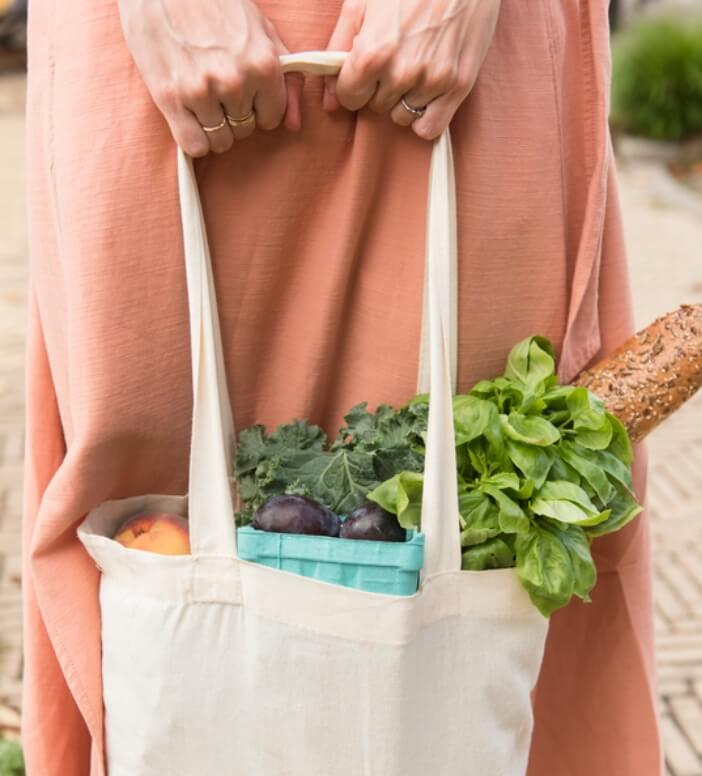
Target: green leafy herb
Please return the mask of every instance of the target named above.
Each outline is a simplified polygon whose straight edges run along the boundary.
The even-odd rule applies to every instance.
[[[523,415],[518,412],[513,412],[508,415],[501,415],[504,432],[510,439],[527,444],[545,447],[553,444],[559,440],[561,436],[557,428],[547,420],[541,417]]]
[[[463,569],[477,570],[514,566],[533,602],[546,617],[576,595],[587,601],[597,578],[589,546],[593,538],[621,529],[641,511],[631,491],[632,449],[626,430],[618,419],[606,411],[602,401],[582,387],[557,385],[553,346],[545,338],[531,337],[517,344],[510,353],[503,377],[478,382],[468,394],[454,397],[461,544],[463,548]],[[401,492],[382,484],[368,496],[396,515],[401,507],[411,514],[413,526],[421,517],[421,479],[415,479],[409,511]],[[393,483],[402,483],[404,474],[394,474]]]
[[[273,495],[296,494],[309,496],[339,514],[348,514],[367,500],[367,494],[383,482],[400,472],[422,472],[424,460],[424,435],[426,431],[428,405],[417,402],[398,411],[384,404],[373,413],[368,412],[364,403],[353,407],[345,418],[346,424],[331,445],[321,428],[301,420],[281,425],[268,435],[263,426],[257,425],[241,432],[235,462],[239,493],[245,508],[236,516],[240,524],[248,523],[256,509]],[[419,523],[418,509],[414,525]]]
[[[516,565],[519,578],[531,597],[532,601],[545,616],[549,616],[552,612],[568,603],[575,591],[575,574],[568,549],[558,537],[535,522],[528,533],[517,538],[516,547]]]
[[[496,536],[501,533],[499,518],[499,510],[490,498],[486,495],[477,491],[465,491],[459,498],[459,508],[462,528],[461,535],[461,542],[463,547],[468,547],[482,543]]]
[[[504,538],[493,538],[478,545],[468,547],[462,554],[462,569],[477,571],[502,568],[509,568],[514,566],[515,556],[513,550]]]
[[[423,474],[405,471],[398,474],[381,484],[368,494],[368,498],[377,503],[389,512],[396,515],[401,526],[408,529],[413,528],[418,528],[420,524],[421,504],[423,489]]]
[[[582,387],[557,385],[553,345],[542,337],[530,337],[517,344],[510,352],[503,377],[478,382],[468,394],[457,395],[453,402],[462,560],[465,571],[513,567],[534,604],[547,617],[576,595],[587,601],[597,578],[589,544],[596,537],[621,529],[641,511],[632,492],[631,470],[632,448],[625,428],[618,419],[606,411],[602,401]],[[397,516],[403,528],[421,528],[421,518],[428,396],[420,395],[398,410],[384,404],[371,413],[363,403],[351,409],[337,436],[330,445],[321,429],[298,420],[267,433],[261,425],[242,432],[235,466],[245,510],[236,517],[242,523],[250,519],[253,511],[269,497],[290,492],[309,496],[340,514],[348,513],[369,499]]]

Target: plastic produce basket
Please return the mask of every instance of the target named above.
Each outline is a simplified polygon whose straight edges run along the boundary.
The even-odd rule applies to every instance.
[[[245,526],[237,530],[237,550],[241,559],[314,578],[325,582],[355,588],[369,592],[396,595],[413,595],[418,588],[419,574],[424,562],[424,534],[415,531],[409,532],[406,542],[392,542],[346,539],[332,537],[268,532]]]

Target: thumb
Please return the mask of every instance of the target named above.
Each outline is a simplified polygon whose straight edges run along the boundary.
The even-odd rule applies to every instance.
[[[355,0],[347,0],[343,5],[336,25],[327,45],[327,50],[336,51],[350,51],[355,37],[360,30],[364,15],[360,3]],[[336,76],[326,76],[324,82],[323,107],[328,111],[335,111],[340,105],[336,97]]]

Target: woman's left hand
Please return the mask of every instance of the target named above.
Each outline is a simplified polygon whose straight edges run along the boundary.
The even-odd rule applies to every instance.
[[[390,112],[393,121],[404,126],[412,125],[413,131],[422,138],[434,139],[447,127],[456,111],[472,89],[492,39],[502,0],[344,0],[340,16],[328,45],[329,50],[349,50],[350,54],[338,77],[325,79],[324,105],[327,110],[334,110],[340,105],[350,110],[358,110],[366,105],[375,112]],[[420,116],[403,105],[403,99],[410,108],[427,110]]]

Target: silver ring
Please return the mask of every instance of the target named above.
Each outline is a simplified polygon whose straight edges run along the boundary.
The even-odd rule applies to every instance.
[[[226,121],[233,127],[237,127],[246,126],[253,122],[255,117],[255,113],[252,108],[245,116],[241,117],[233,117],[228,114],[225,114]]]
[[[416,108],[408,104],[405,98],[401,97],[400,103],[404,109],[408,112],[413,116],[417,118],[423,116],[426,111],[426,107]]]
[[[209,133],[215,132],[225,127],[227,123],[227,119],[225,116],[220,123],[214,126],[209,127],[202,125],[201,126],[204,132]]]

